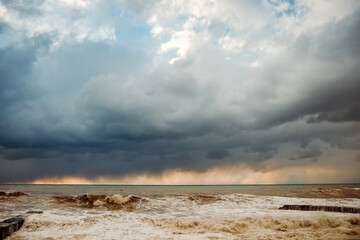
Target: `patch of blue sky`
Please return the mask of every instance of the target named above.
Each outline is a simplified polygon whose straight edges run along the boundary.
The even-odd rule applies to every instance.
[[[115,31],[116,41],[123,44],[128,45],[130,45],[135,48],[144,49],[150,49],[156,46],[154,39],[152,38],[151,31],[151,27],[145,24],[143,25],[139,25],[133,26],[129,28],[117,28]]]
[[[281,0],[279,1],[267,0],[268,2],[269,3],[273,5],[278,6],[283,3],[289,3],[289,7],[285,9],[281,12],[278,12],[276,13],[277,17],[280,17],[284,15],[291,16],[296,16],[297,14],[297,12],[295,6],[295,0]]]
[[[283,14],[284,14],[288,16],[296,16],[297,14],[296,8],[292,7],[290,7],[284,11]]]
[[[224,32],[224,35],[227,35],[228,34],[232,31],[230,27],[227,27]]]
[[[108,10],[109,16],[114,17],[119,17],[119,16],[121,17],[124,13],[124,9],[119,7],[113,6],[115,5],[110,5],[109,8],[109,12]]]
[[[143,19],[137,18],[131,14],[131,12],[125,9],[112,6],[109,9],[109,15],[112,19],[113,25],[115,29],[115,33],[116,41],[122,44],[131,46],[131,47],[139,49],[152,49],[157,45],[152,37],[151,31],[152,27]]]
[[[201,24],[195,24],[193,28],[193,30],[195,33],[199,33],[204,29],[202,25],[201,27]],[[195,19],[199,21],[207,19],[204,17],[196,17],[194,16]]]

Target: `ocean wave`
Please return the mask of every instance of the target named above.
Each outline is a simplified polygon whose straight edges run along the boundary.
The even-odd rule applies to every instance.
[[[194,196],[190,196],[187,198],[190,202],[191,201],[201,205],[205,204],[209,204],[213,203],[224,200],[220,197],[212,195],[192,195]]]
[[[88,208],[105,208],[113,210],[117,210],[122,209],[129,211],[134,210],[138,204],[143,202],[147,202],[148,200],[142,197],[131,195],[117,195],[119,194],[111,195],[104,195],[82,194],[84,195],[72,196],[52,196],[52,200],[56,203],[60,204],[64,204],[75,207]]]
[[[28,196],[30,195],[23,192],[8,192],[0,191],[0,196],[1,198],[10,197],[17,197]]]

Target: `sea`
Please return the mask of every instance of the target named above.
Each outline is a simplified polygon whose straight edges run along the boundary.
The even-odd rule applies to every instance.
[[[42,185],[20,184],[0,184],[0,190],[7,193],[16,192],[24,192],[25,196],[0,196],[0,220],[19,215],[25,216],[25,222],[21,229],[7,238],[8,240],[21,239],[131,239],[242,239],[360,239],[360,214],[335,212],[286,210],[278,209],[284,205],[310,205],[347,207],[360,208],[360,184],[291,185],[195,185],[177,186],[123,185]],[[29,214],[28,211],[42,211],[42,214]]]

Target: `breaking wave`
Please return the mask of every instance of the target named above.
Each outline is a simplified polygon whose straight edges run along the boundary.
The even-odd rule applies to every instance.
[[[148,200],[144,198],[136,196],[130,195],[117,195],[119,194],[111,195],[104,195],[82,194],[84,195],[72,196],[52,196],[52,199],[55,203],[64,204],[75,207],[88,208],[105,208],[113,210],[123,209],[129,211],[133,211],[137,204],[143,202],[147,202]]]
[[[32,215],[28,217],[21,231],[14,233],[9,239],[115,239],[135,239],[155,239],[159,240],[172,239],[274,239],[360,239],[360,217],[333,213],[303,213],[287,214],[282,213],[272,214],[257,214],[246,216],[225,216],[221,215],[207,216],[197,216],[177,217],[165,215],[158,216],[155,212],[151,214],[131,213],[122,211],[106,212],[99,214],[83,213],[79,215],[44,213],[44,215]]]
[[[0,191],[0,199],[4,198],[19,197],[25,196],[29,196],[29,195],[23,192],[8,192]]]
[[[188,199],[189,200],[196,203],[201,205],[204,204],[208,204],[215,203],[215,202],[223,200],[223,199],[217,196],[209,195],[192,195],[194,196],[189,196]]]

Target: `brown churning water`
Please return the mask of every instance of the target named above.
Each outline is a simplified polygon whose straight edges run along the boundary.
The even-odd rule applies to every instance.
[[[306,185],[200,186],[140,186],[74,185],[0,185],[0,190],[6,193],[0,195],[0,220],[19,214],[25,215],[25,223],[21,230],[11,235],[9,239],[198,239],[360,239],[360,214],[345,213],[347,209],[360,208],[360,185]],[[42,210],[44,214],[25,214],[28,210]],[[22,192],[27,195],[16,194],[12,197],[10,192]],[[319,210],[317,211],[294,211],[290,209],[303,210]],[[342,211],[328,212],[322,210],[338,210]],[[286,210],[278,209],[284,206]]]

